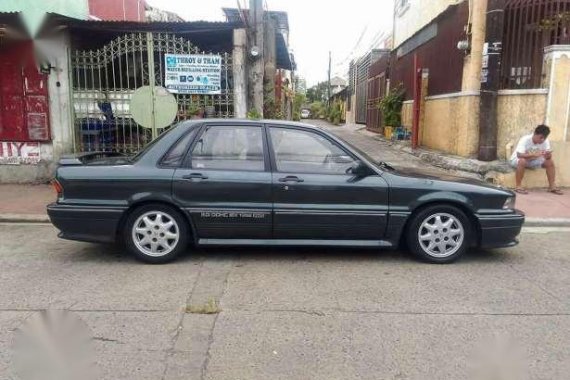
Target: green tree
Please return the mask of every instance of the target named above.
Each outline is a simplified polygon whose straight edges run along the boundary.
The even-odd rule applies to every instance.
[[[293,100],[293,120],[296,121],[300,121],[301,117],[301,108],[306,101],[306,99],[305,95],[298,93],[296,93]]]
[[[313,86],[307,90],[307,94],[306,96],[309,103],[320,102],[326,102],[327,98],[327,93],[328,83],[326,82],[321,82],[314,86]]]

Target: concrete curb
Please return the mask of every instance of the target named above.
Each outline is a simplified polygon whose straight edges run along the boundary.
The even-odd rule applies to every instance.
[[[44,214],[0,214],[0,223],[39,223],[37,224],[44,223],[50,223],[49,217]]]
[[[526,218],[525,222],[524,227],[570,227],[570,218]]]

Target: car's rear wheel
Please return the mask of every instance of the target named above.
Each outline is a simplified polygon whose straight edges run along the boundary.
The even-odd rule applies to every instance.
[[[135,210],[129,215],[125,224],[124,233],[124,238],[126,246],[134,255],[138,259],[145,262],[157,264],[169,262],[175,258],[186,249],[188,242],[188,226],[186,221],[180,213],[172,207],[166,205],[156,204],[150,204],[141,207]]]
[[[470,243],[471,227],[469,219],[464,212],[454,206],[442,205],[435,205],[425,208],[414,215],[409,225],[407,233],[407,238],[408,246],[415,255],[422,260],[433,263],[449,263],[455,261],[465,253],[469,247]]]

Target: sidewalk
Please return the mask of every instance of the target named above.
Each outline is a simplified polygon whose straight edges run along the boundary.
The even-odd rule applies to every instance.
[[[55,201],[56,197],[56,191],[49,185],[22,185],[0,184],[0,222],[10,221],[17,222],[48,222],[46,210],[46,205]]]

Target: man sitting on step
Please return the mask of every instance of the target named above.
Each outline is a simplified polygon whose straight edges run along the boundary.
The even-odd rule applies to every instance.
[[[526,169],[536,169],[541,167],[545,169],[549,185],[549,192],[559,195],[563,195],[562,191],[555,186],[555,166],[552,157],[552,151],[550,143],[547,139],[550,133],[550,128],[544,125],[539,125],[532,134],[527,135],[521,138],[511,158],[511,164],[516,170],[516,185],[515,192],[522,194],[528,194],[528,191],[522,187],[522,182],[524,175]]]

